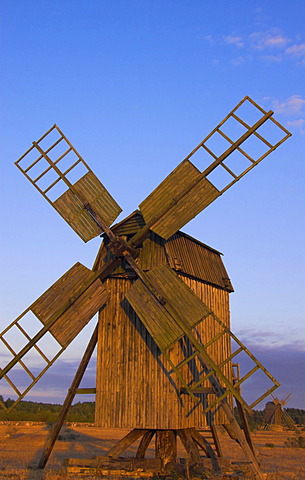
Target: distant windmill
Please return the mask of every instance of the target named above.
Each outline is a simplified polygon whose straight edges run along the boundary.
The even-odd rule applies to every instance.
[[[285,427],[293,430],[298,431],[297,427],[296,427],[295,423],[291,417],[283,407],[286,405],[291,396],[291,392],[284,397],[280,400],[272,394],[273,402],[267,402],[265,409],[265,422],[264,429],[268,430],[269,429],[282,429]]]
[[[249,460],[257,478],[263,479],[253,448],[239,427],[233,413],[233,397],[243,409],[249,411],[280,385],[230,330],[229,294],[233,289],[218,252],[179,230],[251,170],[290,136],[289,132],[272,117],[274,112],[265,110],[246,96],[191,153],[186,157],[140,205],[140,209],[118,224],[109,228],[122,210],[56,124],[38,140],[16,163],[17,167],[85,242],[101,234],[104,239],[92,271],[78,262],[1,333],[0,337],[10,356],[0,375],[11,387],[17,396],[14,406],[21,400],[95,314],[100,311],[99,322],[88,345],[64,404],[63,410],[38,465],[44,467],[74,396],[96,344],[97,348],[96,416],[97,426],[127,428],[132,431],[107,453],[109,457],[117,457],[137,440],[141,438],[136,457],[145,465],[145,453],[151,440],[155,438],[156,458],[164,463],[176,460],[178,434],[193,463],[200,462],[199,447],[216,463],[212,448],[196,429],[209,425],[219,456],[221,452],[214,425],[227,424]],[[240,393],[240,385],[257,371],[268,377],[272,386],[249,406]],[[240,353],[251,360],[252,366],[239,380],[233,381],[231,361]],[[22,390],[13,379],[15,367],[23,367],[28,383]],[[44,366],[38,371],[29,368],[27,355],[32,352],[42,360]],[[40,342],[44,336],[58,347],[50,359]],[[120,160],[114,167],[114,176],[123,175],[129,164]],[[191,162],[198,151],[205,155],[201,162],[202,172]],[[24,337],[18,350],[11,345],[18,334]],[[32,335],[27,328],[38,325]],[[244,114],[251,109],[250,119]],[[130,194],[126,181],[126,195]]]

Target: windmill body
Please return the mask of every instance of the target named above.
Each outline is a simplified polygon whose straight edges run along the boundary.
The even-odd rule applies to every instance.
[[[102,427],[131,428],[172,429],[206,426],[208,421],[213,425],[226,423],[225,415],[220,408],[206,416],[200,404],[194,408],[194,401],[187,395],[180,395],[181,383],[176,377],[152,337],[125,298],[127,292],[136,278],[135,274],[130,268],[127,272],[120,265],[104,284],[110,295],[106,306],[99,314],[99,332],[97,350],[96,424]],[[162,265],[169,265],[194,292],[201,299],[211,308],[227,327],[230,327],[229,310],[229,294],[233,289],[222,261],[220,253],[183,233],[179,232],[166,241],[152,232],[143,243],[137,264],[146,272]],[[231,354],[231,344],[229,336],[224,336],[212,345],[209,352],[219,365]],[[135,212],[130,218],[113,228],[114,233],[125,235],[127,240],[134,232],[134,223],[143,225],[143,218],[140,212]],[[205,344],[216,336],[222,328],[209,319],[196,326],[197,333]],[[199,370],[195,360],[185,366],[188,383],[199,377]],[[176,357],[178,362],[185,358],[186,345],[181,346],[178,342],[172,346],[171,356]],[[96,269],[107,252],[105,245],[102,245],[95,264]],[[224,372],[231,381],[231,362],[224,364]],[[202,393],[202,401],[207,403],[208,395],[212,400],[216,395]],[[113,374],[105,376],[105,366]],[[207,380],[205,386],[210,387]]]
[[[277,430],[281,431],[285,428],[298,432],[298,429],[295,423],[291,417],[283,407],[287,404],[288,400],[291,396],[291,393],[280,399],[272,395],[273,401],[266,402],[265,411],[265,423],[264,430]]]

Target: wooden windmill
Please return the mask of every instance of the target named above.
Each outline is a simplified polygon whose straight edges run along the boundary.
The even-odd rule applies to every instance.
[[[289,137],[290,133],[274,119],[272,110],[267,112],[246,96],[224,119],[170,174],[140,205],[140,209],[110,229],[121,209],[56,124],[38,140],[16,163],[19,169],[85,242],[101,234],[104,238],[92,271],[78,262],[2,332],[0,337],[11,358],[0,374],[18,396],[11,409],[21,400],[95,314],[99,311],[99,324],[94,331],[67,396],[62,413],[47,444],[39,466],[45,465],[57,435],[97,342],[96,423],[101,426],[130,428],[131,433],[107,454],[115,458],[137,439],[142,438],[136,456],[143,459],[150,440],[156,436],[156,457],[175,459],[176,435],[180,437],[193,462],[200,461],[198,445],[212,458],[211,448],[195,428],[209,425],[215,434],[215,424],[227,424],[250,461],[256,476],[262,478],[252,446],[238,426],[232,411],[233,399],[248,412],[279,385],[276,381],[230,330],[228,295],[232,287],[219,253],[179,231],[182,227],[234,184]],[[240,385],[258,371],[267,376],[272,386],[250,405],[240,396]],[[241,354],[251,359],[251,367],[238,382],[233,382],[231,361]],[[28,384],[21,389],[13,382],[12,373],[18,366],[27,374]],[[50,359],[39,343],[45,334],[56,343],[56,351]],[[26,358],[33,351],[44,363],[40,370],[31,371]],[[17,351],[9,341],[11,332],[17,332],[24,337],[23,346]],[[200,171],[191,161],[199,151],[206,154],[204,170]],[[262,148],[256,157],[247,150],[252,140]],[[34,321],[40,326],[30,335],[28,328]],[[223,174],[227,176],[220,188],[215,179]],[[221,153],[215,153],[213,145],[224,143]],[[250,110],[253,120],[243,115]]]
[[[272,429],[277,429],[281,430],[285,427],[299,432],[292,418],[283,407],[287,405],[287,403],[291,396],[291,393],[283,397],[281,400],[271,394],[273,401],[271,402],[267,402],[265,409],[265,423],[264,428],[265,430]]]

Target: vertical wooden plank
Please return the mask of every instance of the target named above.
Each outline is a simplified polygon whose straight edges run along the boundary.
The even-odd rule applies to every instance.
[[[171,462],[175,462],[177,457],[177,445],[176,432],[173,430],[156,430],[155,453],[156,459],[160,459],[163,467]]]

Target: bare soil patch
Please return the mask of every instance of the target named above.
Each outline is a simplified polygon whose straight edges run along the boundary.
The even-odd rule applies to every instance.
[[[13,437],[8,436],[9,425],[0,425],[0,480],[58,480],[68,478],[72,480],[80,477],[68,477],[62,470],[62,465],[64,458],[90,458],[96,455],[103,455],[121,438],[129,431],[121,429],[102,429],[97,427],[81,426],[70,427],[66,431],[61,440],[56,442],[53,452],[44,471],[37,471],[28,467],[34,467],[38,461],[48,433],[48,429],[44,423],[39,425],[17,425],[17,431],[13,432]],[[294,436],[294,432],[273,432],[259,431],[253,434],[254,443],[257,450],[263,471],[267,473],[267,480],[305,480],[305,449],[297,448],[287,448],[284,441]],[[226,434],[221,433],[221,442],[223,446],[225,456],[237,462],[243,460],[242,452],[236,443],[229,439]],[[178,449],[179,457],[185,457],[186,455],[182,445],[178,442]],[[153,443],[147,451],[147,457],[154,457]],[[136,451],[136,444],[126,454],[132,456]],[[98,478],[93,476],[85,478],[90,479]]]

